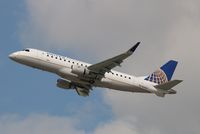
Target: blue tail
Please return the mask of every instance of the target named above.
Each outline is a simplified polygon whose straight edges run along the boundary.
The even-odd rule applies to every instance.
[[[171,60],[169,61],[159,69],[150,75],[146,78],[145,79],[145,80],[153,82],[158,84],[162,84],[167,82],[170,81],[173,75],[175,70],[178,63],[177,61]]]

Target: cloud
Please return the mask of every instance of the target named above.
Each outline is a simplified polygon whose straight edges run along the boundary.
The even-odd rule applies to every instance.
[[[101,126],[97,126],[96,133],[105,133],[114,130],[136,133],[140,132],[145,133],[152,129],[152,132],[165,134],[170,133],[200,133],[199,127],[200,123],[199,113],[200,109],[198,102],[200,101],[199,96],[200,92],[198,83],[200,71],[199,55],[200,15],[199,1],[195,0],[186,1],[170,0],[166,1],[154,0],[150,1],[140,0],[126,0],[122,1],[116,0],[48,0],[26,0],[28,16],[21,21],[20,30],[20,35],[23,46],[30,47],[35,47],[39,48],[63,50],[77,54],[81,57],[88,58],[91,62],[91,58],[96,61],[110,57],[123,51],[130,47],[133,42],[142,41],[140,47],[129,61],[124,64],[122,69],[130,73],[137,75],[146,75],[158,68],[160,64],[170,59],[176,59],[180,62],[176,71],[175,78],[180,78],[184,80],[182,84],[176,87],[178,94],[169,96],[163,99],[158,98],[153,95],[143,94],[137,94],[109,91],[104,92],[104,96],[106,103],[110,105],[115,116],[113,122],[107,122]]]
[[[112,107],[116,118],[122,119],[137,120],[137,128],[145,128],[152,127],[157,129],[164,134],[171,133],[194,133],[196,134],[200,132],[198,126],[200,125],[198,113],[200,112],[200,107],[198,106],[200,90],[199,92],[198,78],[200,73],[199,66],[200,68],[200,61],[198,60],[199,54],[198,50],[200,49],[199,43],[200,27],[199,23],[200,19],[197,15],[197,11],[192,7],[196,5],[191,3],[187,6],[184,4],[182,11],[182,14],[169,29],[163,42],[166,44],[164,53],[162,59],[160,56],[157,60],[163,59],[174,58],[178,60],[179,64],[174,77],[179,79],[183,79],[185,81],[183,83],[175,87],[178,93],[172,96],[166,96],[163,100],[154,96],[156,95],[121,93],[123,92],[109,91],[105,91],[105,99],[108,104]],[[142,67],[136,67],[135,70],[145,70],[150,72],[154,70],[149,68],[141,66]],[[147,65],[151,65],[152,66],[151,61],[146,61]],[[153,65],[155,70],[157,68]]]
[[[119,121],[114,121],[107,124],[102,125],[104,126],[99,127],[95,130],[95,134],[109,134],[111,133],[120,134],[124,133],[129,134],[139,134],[139,133],[135,127],[134,129],[134,126],[127,122],[121,121],[117,120]]]
[[[88,132],[83,129],[78,129],[78,125],[85,122],[80,120],[72,118],[65,116],[54,116],[46,114],[35,114],[29,115],[26,117],[22,117],[18,115],[11,114],[9,115],[5,115],[0,117],[0,127],[1,133],[8,134],[14,134],[12,133],[19,134],[45,134],[43,133],[53,134],[57,133],[62,134],[70,133],[71,134],[91,134],[89,133],[96,134],[103,134],[101,133],[108,134],[112,133],[119,134],[123,133],[130,134],[140,134],[139,130],[132,125],[126,121],[118,120],[114,120],[105,124],[97,126],[92,132]],[[148,133],[157,134],[158,131],[151,129]]]
[[[152,50],[157,49],[165,50],[165,45],[163,41],[169,28],[172,26],[174,21],[179,13],[175,12],[178,5],[173,1],[168,2],[156,0],[152,1],[124,0],[125,1],[113,0],[81,0],[83,1],[75,0],[34,0],[26,0],[27,10],[27,17],[21,22],[20,29],[22,44],[27,47],[33,47],[49,49],[59,49],[63,48],[67,50],[71,50],[74,52],[83,52],[95,55],[96,56],[102,56],[102,52],[104,52],[105,56],[110,56],[117,53],[127,49],[134,43],[138,41],[143,41],[145,53],[151,54],[148,49]],[[151,47],[155,45],[157,47]]]
[[[76,130],[75,125],[76,124],[75,121],[69,118],[65,117],[61,117],[46,115],[31,115],[24,118],[22,118],[16,115],[5,115],[0,118],[0,127],[1,133],[8,134],[14,134],[12,133],[19,134],[27,134],[25,133],[34,134],[45,134],[43,133],[53,134],[58,133],[63,134],[67,133],[74,134],[83,134],[85,133],[80,130]]]
[[[200,125],[198,113],[200,112],[200,107],[198,106],[200,90],[199,92],[198,78],[200,73],[199,66],[200,68],[200,61],[198,60],[199,54],[198,50],[200,49],[199,43],[200,27],[199,23],[200,18],[193,13],[192,12],[197,11],[193,9],[188,11],[191,5],[195,5],[190,3],[187,8],[185,7],[181,18],[177,20],[169,30],[164,41],[166,45],[164,54],[162,59],[174,58],[178,60],[179,64],[174,77],[185,80],[184,82],[176,87],[174,88],[178,91],[177,95],[170,96],[166,96],[166,98],[162,99],[155,97],[155,95],[146,95],[125,93],[113,91],[105,91],[105,99],[108,104],[112,107],[116,118],[125,119],[137,120],[137,124],[139,128],[148,128],[149,126],[154,127],[158,129],[164,134],[171,133],[194,133],[196,134],[200,132],[198,126]],[[150,70],[141,66],[140,68],[135,67],[135,70]],[[150,65],[152,61],[148,62],[149,61],[145,62]]]

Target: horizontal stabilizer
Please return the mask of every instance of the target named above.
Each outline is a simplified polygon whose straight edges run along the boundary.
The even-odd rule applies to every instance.
[[[175,86],[182,82],[182,80],[173,80],[168,82],[167,82],[163,84],[157,85],[156,84],[155,88],[165,90],[169,90]]]

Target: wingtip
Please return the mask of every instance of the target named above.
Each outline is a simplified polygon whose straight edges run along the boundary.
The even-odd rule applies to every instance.
[[[137,42],[129,51],[133,53],[137,48],[140,44],[142,42]]]
[[[141,43],[141,42],[140,41],[135,44],[138,45]]]
[[[172,81],[176,81],[178,84],[183,82],[183,80],[176,79]]]
[[[185,80],[178,80],[179,82],[180,83],[184,81]]]

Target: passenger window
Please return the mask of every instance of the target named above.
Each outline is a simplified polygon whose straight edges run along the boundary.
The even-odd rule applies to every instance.
[[[131,79],[131,77],[128,78]]]

